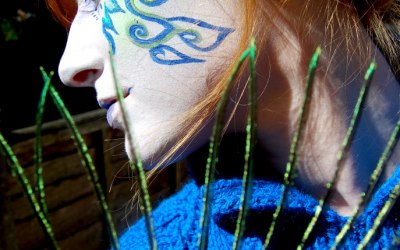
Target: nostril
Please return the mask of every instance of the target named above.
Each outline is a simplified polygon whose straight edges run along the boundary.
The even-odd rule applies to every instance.
[[[89,70],[84,70],[79,72],[73,76],[72,80],[76,83],[81,84],[94,81],[93,78],[98,72],[98,70],[96,69],[87,69]]]

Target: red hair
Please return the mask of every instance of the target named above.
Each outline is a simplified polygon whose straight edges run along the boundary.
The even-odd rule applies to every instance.
[[[76,14],[77,10],[77,5],[76,1],[72,0],[46,0],[47,5],[50,11],[58,22],[63,26],[67,28],[69,28]]]
[[[348,19],[342,21],[343,26],[341,31],[345,40],[350,37],[356,37],[362,22],[369,33],[382,50],[390,63],[394,72],[398,74],[400,67],[397,62],[400,55],[400,51],[394,34],[400,31],[400,2],[396,0],[377,0],[372,3],[368,0],[327,0],[319,3],[322,12],[324,12],[328,30],[330,21],[339,13],[339,4],[341,9],[350,15],[344,15]],[[196,134],[213,112],[220,97],[225,84],[235,64],[232,63],[231,67],[227,68],[225,74],[213,80],[215,81],[207,96],[196,105],[179,121],[182,125],[182,129],[186,131],[185,135],[166,153],[158,165],[163,165],[173,157],[177,150],[186,144]],[[264,12],[268,3],[278,3],[282,9],[289,0],[277,0],[273,1],[259,0],[242,0],[242,6],[238,6],[243,13],[241,30],[243,35],[239,44],[237,53],[232,61],[236,62],[242,53],[248,46],[250,37],[254,36],[257,41],[257,46],[262,47],[268,33],[268,17]],[[68,28],[76,14],[77,8],[76,0],[46,0],[48,6],[53,15],[64,27]],[[301,19],[306,23],[310,23],[312,18],[315,18],[313,13],[308,13]],[[363,41],[359,41],[359,48],[347,48],[348,50],[353,49],[360,53],[364,53],[363,45]],[[153,168],[149,175],[151,175],[157,168]],[[276,12],[281,10],[278,5]],[[309,2],[312,0],[305,0]]]

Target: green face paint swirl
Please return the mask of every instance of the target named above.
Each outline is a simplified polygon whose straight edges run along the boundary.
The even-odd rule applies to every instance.
[[[139,1],[124,0],[123,7],[115,0],[109,0],[104,5],[104,15],[102,19],[102,29],[114,55],[118,49],[115,42],[115,37],[121,35],[114,26],[113,16],[119,13],[131,16],[133,21],[124,32],[128,33],[131,43],[140,48],[148,49],[151,58],[156,64],[171,65],[194,63],[202,63],[206,60],[191,56],[176,47],[166,44],[173,39],[178,38],[182,44],[194,51],[206,53],[214,50],[219,47],[228,36],[234,29],[214,25],[199,19],[184,16],[164,17],[141,10],[137,3]],[[156,0],[152,1],[140,0],[141,4],[149,8],[158,8],[168,2],[167,0]],[[205,43],[202,31],[213,32],[216,38],[212,42]],[[173,55],[173,58],[166,58],[166,54]],[[192,28],[183,28],[188,25]]]

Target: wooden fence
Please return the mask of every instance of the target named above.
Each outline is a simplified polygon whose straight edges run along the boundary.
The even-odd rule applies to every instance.
[[[109,249],[109,243],[100,209],[92,186],[83,167],[70,133],[63,119],[43,124],[43,152],[45,188],[50,220],[61,249]],[[103,188],[107,195],[108,203],[119,235],[140,216],[138,208],[131,199],[135,191],[132,187],[135,180],[128,166],[124,146],[123,134],[119,131],[110,129],[105,119],[105,113],[102,109],[75,116],[74,118],[87,144],[96,166]],[[0,177],[0,249],[10,250],[19,249],[48,249],[49,245],[46,240],[32,209],[23,193],[21,186],[6,167],[5,160],[1,158]],[[183,162],[163,170],[149,188],[154,207],[160,201],[180,188],[181,183],[188,177]],[[30,127],[11,132],[16,142],[12,146],[31,183],[34,183],[33,151],[35,128]]]

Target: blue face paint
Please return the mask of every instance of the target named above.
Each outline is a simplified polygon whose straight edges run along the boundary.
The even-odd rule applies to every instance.
[[[137,7],[134,0],[124,0],[126,10],[132,15],[132,19],[137,21],[133,24],[129,25],[127,34],[128,33],[132,43],[141,48],[148,49],[151,59],[156,63],[166,65],[171,65],[195,63],[202,63],[206,61],[199,58],[192,57],[165,43],[174,38],[178,38],[187,46],[197,52],[209,52],[219,47],[226,37],[235,30],[233,29],[214,25],[198,19],[182,16],[171,17],[167,18],[142,11]],[[118,4],[115,0],[108,0],[104,6],[103,28],[103,32],[111,47],[113,53],[115,54],[116,48],[114,37],[119,35],[118,31],[116,30],[111,17],[116,13],[127,13]],[[205,45],[201,45],[203,40],[201,30],[207,30],[216,33],[216,38],[211,44]],[[135,0],[148,7],[156,8],[166,3],[169,0]],[[145,22],[155,24],[163,28],[157,34],[151,35],[148,27],[144,24]],[[182,24],[190,24],[192,28],[188,29],[182,27]],[[166,58],[166,54],[173,55],[172,58]]]
[[[110,32],[114,33],[115,35],[119,35],[119,34],[115,28],[115,27],[111,18],[111,15],[115,13],[125,13],[125,11],[120,7],[116,1],[117,0],[109,0],[109,2],[105,3],[104,6],[104,15],[102,19],[102,27],[103,33],[105,36],[111,47],[113,55],[114,53],[115,55],[115,49],[116,51],[114,39],[111,33]]]
[[[149,50],[150,54],[151,57],[153,61],[159,64],[168,65],[172,65],[188,63],[200,63],[205,62],[205,60],[193,58],[186,55],[178,51],[170,46],[164,45],[161,44]],[[160,55],[165,55],[166,52],[170,52],[178,57],[178,59],[170,59],[166,60],[160,57]]]
[[[166,19],[172,22],[177,21],[191,23],[196,25],[199,27],[211,30],[218,32],[217,38],[215,42],[210,45],[206,47],[202,47],[195,45],[201,41],[201,35],[193,30],[189,30],[183,31],[178,34],[182,41],[192,48],[199,51],[206,52],[216,49],[229,34],[234,31],[233,29],[215,26],[205,22],[196,19],[185,17],[174,17]]]
[[[140,0],[141,3],[150,7],[159,6],[167,2],[169,0]]]

